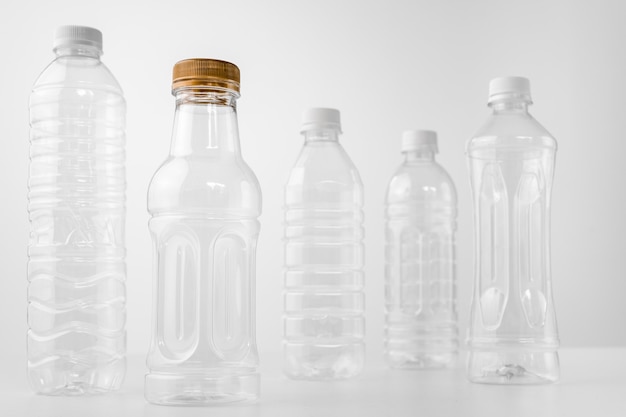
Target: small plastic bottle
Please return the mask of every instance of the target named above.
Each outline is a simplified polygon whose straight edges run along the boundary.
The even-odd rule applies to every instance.
[[[444,168],[435,161],[435,155],[438,151],[436,133],[431,130],[405,131],[402,138],[402,149],[405,159],[390,181],[387,192],[386,203],[385,299],[386,313],[385,352],[387,363],[394,368],[438,368],[452,366],[458,354],[458,331],[456,303],[455,256],[455,237],[457,209],[456,191],[452,180]]]
[[[36,393],[55,395],[74,395],[102,393],[118,389],[124,379],[126,340],[125,277],[125,123],[126,105],[120,85],[100,59],[102,52],[102,33],[96,29],[82,26],[62,26],[57,29],[54,41],[55,60],[39,75],[30,96],[30,157],[28,207],[31,230],[28,252],[28,381]]]
[[[342,379],[357,375],[363,369],[365,354],[364,335],[365,331],[364,304],[363,186],[358,171],[338,141],[341,130],[339,110],[313,107],[304,113],[302,131],[305,143],[285,187],[284,340],[284,374],[295,379]]]
[[[176,99],[176,107],[170,154],[154,175],[148,190],[148,207],[151,217],[149,225],[155,247],[154,315],[151,347],[147,359],[148,372],[145,382],[145,397],[149,402],[165,405],[207,405],[257,400],[259,395],[260,383],[255,331],[255,254],[260,225],[258,219],[261,213],[261,191],[256,176],[242,158],[239,141],[236,102],[240,95],[240,73],[238,67],[228,62],[209,59],[187,59],[174,65],[172,93]]]
[[[489,87],[489,105],[493,112],[483,126],[467,144],[471,182],[474,201],[475,243],[475,275],[469,334],[468,377],[472,382],[506,384],[529,384],[553,382],[559,378],[558,338],[550,275],[550,198],[557,145],[555,140],[527,111],[531,102],[529,79],[518,77],[503,77],[492,80]]]

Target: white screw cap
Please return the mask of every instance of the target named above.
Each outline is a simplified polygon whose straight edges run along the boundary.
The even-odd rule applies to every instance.
[[[55,50],[61,47],[68,46],[81,46],[79,45],[95,48],[101,53],[103,49],[102,33],[97,29],[85,26],[67,25],[58,27],[55,33],[53,48]]]
[[[339,110],[330,108],[309,108],[303,112],[302,121],[301,133],[314,129],[334,129],[341,133],[341,129],[340,114]]]
[[[489,86],[489,96],[488,103],[491,103],[495,101],[506,97],[507,96],[513,96],[523,98],[529,101],[531,100],[530,85],[530,81],[524,77],[514,76],[498,77],[491,80]]]
[[[433,153],[438,153],[437,139],[437,135],[435,131],[427,130],[408,130],[403,132],[402,138],[401,151],[404,152],[408,152],[423,149],[430,149]]]

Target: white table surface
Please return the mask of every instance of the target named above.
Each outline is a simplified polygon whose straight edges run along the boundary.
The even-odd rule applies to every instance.
[[[357,417],[450,416],[512,417],[517,416],[596,416],[601,417],[626,416],[626,348],[588,349],[564,349],[560,351],[561,365],[561,380],[557,384],[537,386],[498,386],[473,384],[466,381],[462,362],[457,368],[446,371],[399,371],[386,369],[382,362],[370,362],[361,376],[348,381],[318,383],[289,380],[280,373],[280,357],[276,354],[262,355],[262,394],[258,404],[212,407],[168,407],[149,405],[143,398],[144,359],[140,356],[130,356],[126,381],[119,393],[89,397],[52,397],[33,395],[22,378],[15,378],[15,370],[19,364],[14,364],[2,372],[0,383],[0,416],[59,417],[194,416],[270,416],[274,417],[325,416]]]

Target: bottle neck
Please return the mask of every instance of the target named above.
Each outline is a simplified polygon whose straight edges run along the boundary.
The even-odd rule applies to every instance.
[[[493,111],[493,114],[515,113],[524,114],[528,114],[528,106],[533,103],[527,99],[523,99],[506,99],[494,101],[489,103],[489,107],[491,107]]]
[[[338,143],[339,136],[339,132],[337,129],[327,128],[313,128],[315,129],[310,129],[303,132],[305,140],[305,144],[317,142],[333,142]]]
[[[428,148],[419,149],[407,151],[403,152],[405,156],[405,163],[416,163],[435,162],[435,153],[432,149]]]
[[[237,92],[230,90],[226,90],[190,88],[182,88],[175,91],[176,105],[174,124],[170,154],[177,157],[193,155],[199,155],[215,157],[240,156],[240,150],[238,126],[236,110],[236,100],[239,96]]]
[[[54,49],[54,53],[56,54],[57,58],[61,57],[72,56],[78,56],[92,58],[99,60],[102,52],[99,48],[82,45],[71,45],[67,46],[60,46]]]

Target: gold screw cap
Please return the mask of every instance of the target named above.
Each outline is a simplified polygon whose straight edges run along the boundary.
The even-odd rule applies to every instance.
[[[185,59],[174,64],[172,90],[182,87],[192,86],[207,87],[216,87],[228,89],[240,92],[240,70],[236,65],[226,61],[211,59]]]

